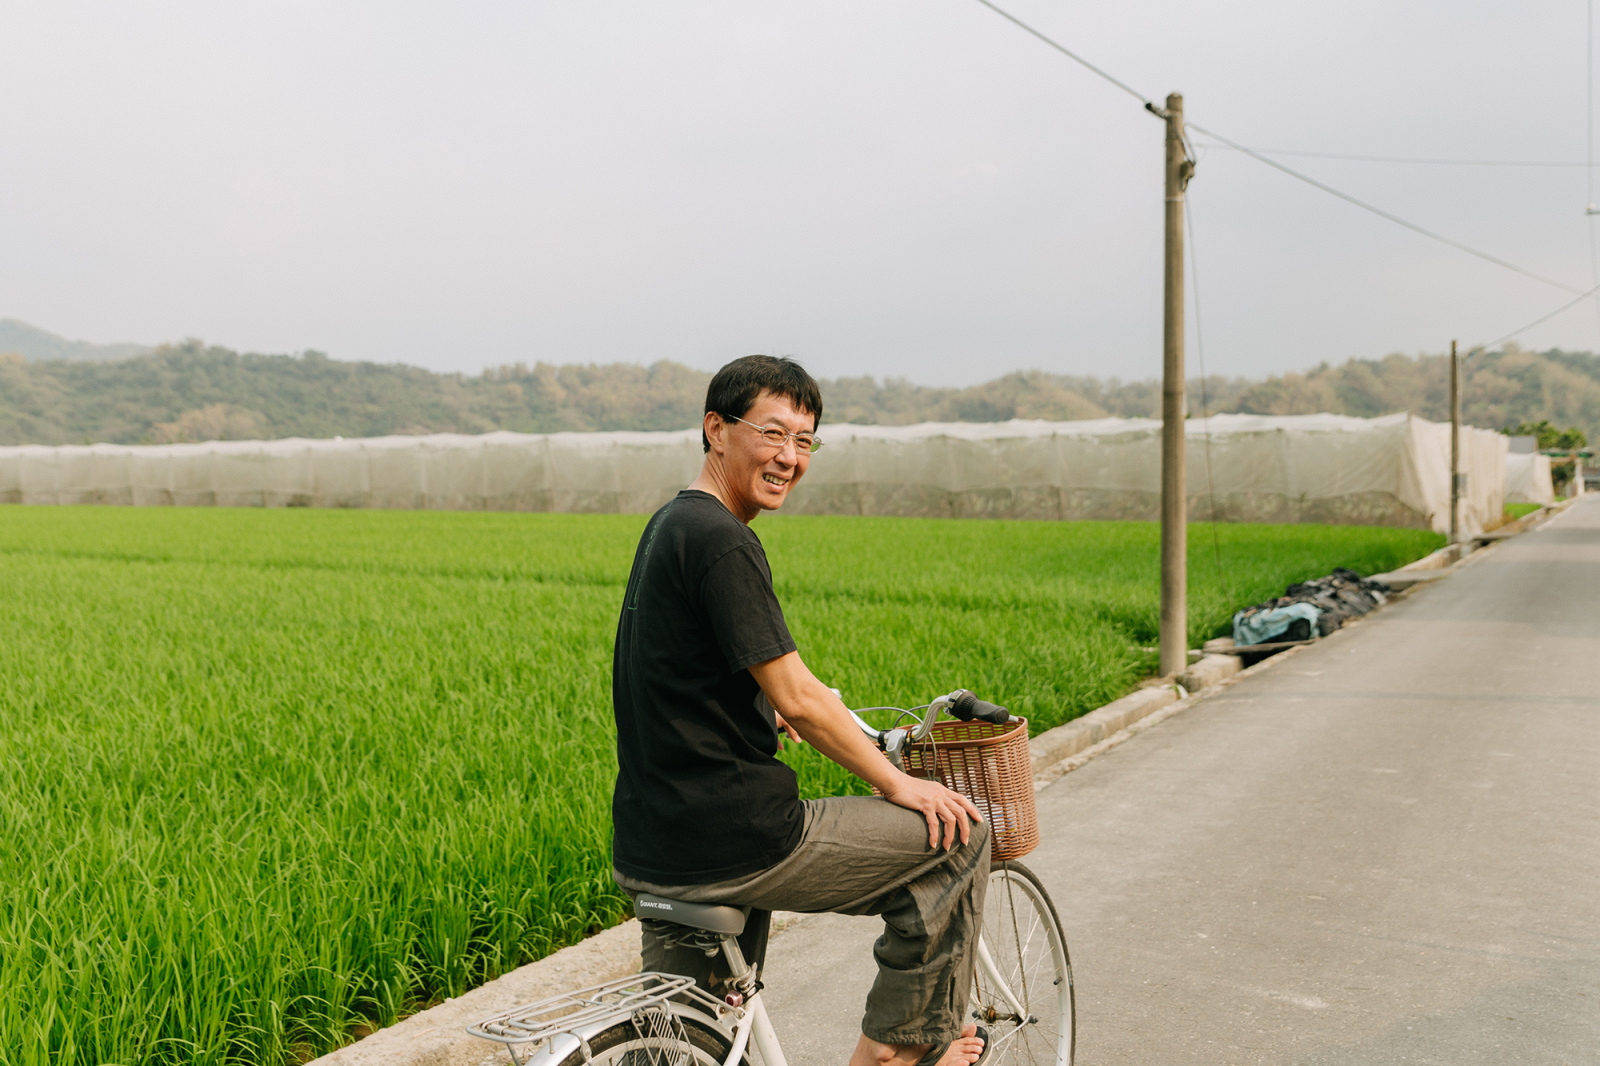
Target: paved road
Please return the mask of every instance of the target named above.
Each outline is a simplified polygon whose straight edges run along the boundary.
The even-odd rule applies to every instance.
[[[1539,531],[1493,548],[1449,578],[1144,733],[1039,793],[1044,844],[1026,861],[1041,873],[1063,912],[1078,990],[1080,1062],[1097,1066],[1171,1064],[1600,1063],[1600,502],[1585,500]],[[769,962],[769,999],[792,1062],[805,1066],[842,1063],[857,1031],[876,921],[819,915],[777,938]]]

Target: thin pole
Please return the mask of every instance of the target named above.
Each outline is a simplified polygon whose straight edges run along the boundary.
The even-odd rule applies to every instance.
[[[1595,205],[1594,184],[1594,0],[1588,0],[1586,7],[1586,127],[1587,162],[1586,173],[1587,202],[1585,210],[1591,259],[1591,278],[1593,286],[1600,287],[1600,250],[1597,250],[1594,216],[1600,212]],[[1595,302],[1596,320],[1600,325],[1600,298]]]
[[[1461,538],[1461,499],[1464,479],[1461,475],[1460,451],[1461,395],[1460,370],[1457,342],[1453,340],[1451,344],[1450,362],[1451,451],[1450,510],[1450,543],[1459,543]]]
[[[1185,439],[1184,293],[1183,286],[1184,190],[1191,170],[1184,143],[1182,95],[1173,93],[1166,100],[1164,322],[1161,536],[1161,588],[1159,638],[1161,675],[1170,676],[1183,672],[1188,666],[1186,605],[1187,505]]]

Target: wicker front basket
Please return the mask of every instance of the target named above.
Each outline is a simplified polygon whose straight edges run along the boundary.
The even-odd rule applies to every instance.
[[[971,799],[990,827],[993,863],[1022,858],[1037,847],[1039,836],[1027,723],[1025,719],[1003,726],[985,722],[940,721],[934,725],[930,740],[905,749],[905,771],[913,776],[934,779]]]

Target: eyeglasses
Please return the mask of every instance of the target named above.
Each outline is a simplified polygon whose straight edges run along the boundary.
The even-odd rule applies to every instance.
[[[823,441],[811,432],[792,433],[775,426],[758,426],[743,419],[718,412],[723,418],[750,426],[770,445],[781,449],[791,438],[795,443],[798,451],[811,453],[822,447]]]

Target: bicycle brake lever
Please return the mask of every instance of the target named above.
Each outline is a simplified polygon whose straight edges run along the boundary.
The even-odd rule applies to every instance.
[[[884,733],[882,737],[882,747],[892,765],[897,769],[904,771],[904,749],[910,736],[909,731],[905,728],[895,728]]]
[[[936,698],[930,703],[919,724],[912,729],[912,741],[919,742],[926,740],[930,734],[941,713],[947,712],[950,705],[966,691],[958,689],[951,693]]]

